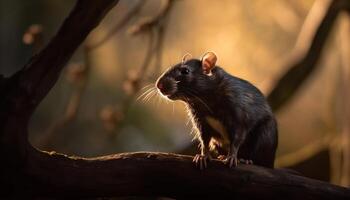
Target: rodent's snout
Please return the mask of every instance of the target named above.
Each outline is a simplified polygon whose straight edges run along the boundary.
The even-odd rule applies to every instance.
[[[165,78],[163,77],[157,81],[156,86],[161,93],[166,96],[168,96],[172,95],[176,92],[177,88],[176,81],[174,79],[170,78]]]
[[[161,90],[163,89],[163,84],[162,83],[158,81],[157,86],[158,89]]]

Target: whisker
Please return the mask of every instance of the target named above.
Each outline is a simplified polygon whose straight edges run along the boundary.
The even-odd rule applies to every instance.
[[[147,102],[148,102],[155,96],[157,92],[155,91],[156,90],[152,91],[152,93],[146,101]]]
[[[153,87],[152,90],[149,92],[148,92],[147,96],[146,94],[142,100],[144,103],[146,99],[147,100],[155,91],[155,90]]]
[[[155,87],[154,86],[154,84],[149,84],[145,86],[138,90],[138,92],[145,91],[143,90],[147,91],[151,88]]]
[[[152,91],[152,88],[148,90],[143,93],[139,96],[137,97],[136,101],[138,101],[142,98],[148,94]]]
[[[146,91],[139,96],[136,100],[137,101],[143,97],[147,95],[155,89],[155,87],[153,87],[146,90]]]
[[[149,91],[148,90],[147,94],[142,97],[142,102],[146,102],[145,101],[149,95],[151,95],[154,90],[153,89]]]
[[[140,91],[141,91],[147,88],[147,87],[154,86],[154,84],[152,83],[150,84],[149,84],[140,89]]]
[[[154,90],[151,92],[150,93],[146,98],[145,96],[145,101],[148,102],[157,92],[158,91]]]

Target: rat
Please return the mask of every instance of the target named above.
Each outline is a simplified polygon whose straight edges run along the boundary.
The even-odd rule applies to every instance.
[[[192,161],[201,169],[207,168],[207,162],[213,159],[213,155],[218,155],[230,168],[236,166],[240,162],[247,164],[253,164],[270,168],[274,168],[275,153],[277,148],[278,138],[277,124],[272,111],[261,91],[248,81],[242,79],[229,74],[223,68],[216,66],[217,58],[215,52],[207,52],[199,59],[188,59],[189,55],[187,54],[183,57],[182,62],[171,67],[162,74],[156,82],[156,86],[159,93],[166,98],[170,100],[179,100],[184,102],[186,106],[195,131],[195,138],[197,138],[200,144],[201,153],[196,155]]]

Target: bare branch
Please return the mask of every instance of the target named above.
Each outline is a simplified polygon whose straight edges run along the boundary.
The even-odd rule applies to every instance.
[[[131,153],[119,154],[97,158],[87,159],[75,157],[68,157],[60,154],[39,152],[33,149],[30,155],[28,167],[28,177],[34,178],[36,185],[27,185],[34,196],[50,197],[55,196],[83,197],[116,196],[164,196],[176,198],[187,197],[196,197],[223,196],[238,199],[306,199],[343,199],[350,198],[350,190],[348,189],[328,184],[328,183],[286,173],[282,170],[275,170],[249,165],[240,165],[236,168],[230,169],[221,162],[216,160],[210,163],[209,168],[204,171],[200,171],[193,166],[192,157],[167,153]]]
[[[88,48],[92,50],[93,49],[95,49],[99,47],[109,40],[110,38],[118,32],[130,22],[130,20],[138,14],[145,3],[147,1],[143,0],[139,0],[135,6],[126,14],[120,22],[113,27],[111,31],[109,31],[107,35],[102,39],[98,42],[89,46]]]
[[[130,29],[132,34],[137,34],[141,33],[148,34],[149,39],[147,48],[143,62],[138,71],[134,72],[132,76],[128,77],[128,79],[123,84],[125,92],[130,95],[125,97],[121,104],[123,108],[124,116],[129,109],[131,101],[135,96],[137,92],[141,89],[141,83],[148,80],[146,79],[150,78],[146,76],[147,72],[150,68],[151,63],[153,58],[155,61],[155,70],[152,74],[160,75],[156,72],[160,71],[162,58],[163,43],[165,35],[165,28],[167,24],[169,14],[172,8],[173,8],[174,0],[166,0],[165,4],[159,14],[151,18],[145,23],[144,21],[139,23]]]
[[[315,4],[310,12],[299,36],[296,47],[293,52],[290,60],[285,68],[288,71],[276,82],[276,86],[271,91],[267,98],[273,110],[277,111],[294,96],[300,87],[316,68],[324,46],[331,31],[334,23],[340,11],[344,9],[349,9],[350,5],[348,0],[318,0]]]
[[[152,27],[160,26],[159,25],[166,17],[166,16],[171,8],[174,0],[166,0],[162,10],[156,15],[152,17],[148,18],[145,18],[135,25],[129,29],[129,33],[132,34],[138,34],[145,31],[149,31]]]

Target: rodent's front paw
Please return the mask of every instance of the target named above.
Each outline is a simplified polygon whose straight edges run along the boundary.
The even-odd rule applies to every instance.
[[[209,161],[211,160],[211,156],[210,155],[206,155],[196,154],[194,157],[193,161],[195,164],[197,168],[198,166],[200,170],[201,168],[201,170],[207,168],[207,160]]]
[[[238,165],[238,160],[236,156],[234,155],[229,155],[231,156],[227,156],[226,160],[224,161],[230,168],[235,167]]]

